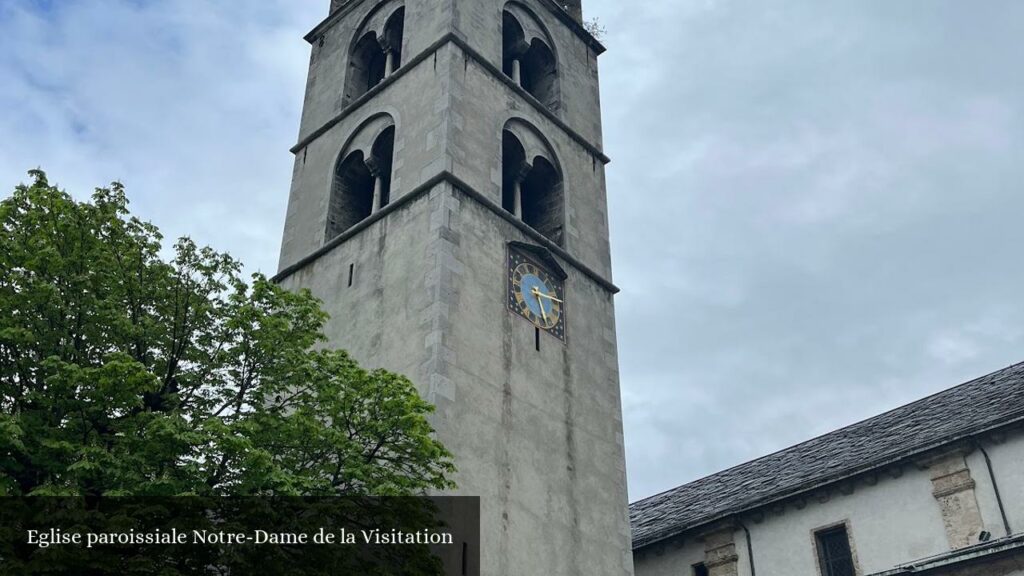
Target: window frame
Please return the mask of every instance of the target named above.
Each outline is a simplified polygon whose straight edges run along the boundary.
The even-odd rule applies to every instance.
[[[845,535],[850,555],[850,561],[854,576],[863,576],[859,563],[850,521],[846,518],[845,520],[816,528],[811,531],[811,536],[813,552],[813,560],[818,576],[830,576],[827,570],[824,554],[822,536],[827,536],[829,533],[842,531]]]

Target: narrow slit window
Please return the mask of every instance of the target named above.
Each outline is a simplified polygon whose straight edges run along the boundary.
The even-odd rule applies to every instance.
[[[354,273],[354,263],[350,264],[348,272],[348,279],[347,284],[349,288],[353,285]]]
[[[540,351],[540,330],[539,328],[535,328],[535,347],[536,351]]]

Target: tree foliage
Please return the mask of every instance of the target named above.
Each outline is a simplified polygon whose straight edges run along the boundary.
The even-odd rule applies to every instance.
[[[161,258],[161,235],[156,227],[130,215],[122,185],[96,190],[90,202],[79,202],[50,184],[42,171],[33,171],[33,184],[19,186],[0,208],[0,495],[316,495],[349,494],[401,495],[451,487],[452,456],[434,438],[426,417],[432,410],[406,378],[381,370],[365,371],[344,352],[319,348],[326,315],[309,292],[290,293],[258,274],[245,283],[237,260],[183,238],[173,245],[173,259]]]

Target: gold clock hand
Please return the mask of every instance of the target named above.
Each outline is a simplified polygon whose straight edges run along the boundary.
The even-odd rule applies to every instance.
[[[562,303],[563,303],[562,300],[544,293],[538,291],[537,293],[536,291],[536,296],[542,297],[555,302]]]
[[[540,301],[539,297],[543,295],[535,286],[531,291],[534,296],[538,297],[538,304],[541,310],[543,320],[547,325],[548,321],[544,305],[542,301]]]

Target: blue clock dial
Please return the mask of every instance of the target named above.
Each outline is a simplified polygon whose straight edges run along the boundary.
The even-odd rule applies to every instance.
[[[513,254],[510,259],[509,280],[509,307],[541,329],[545,330],[560,339],[564,339],[564,303],[561,283],[536,264],[517,254]]]
[[[531,311],[538,316],[554,316],[556,312],[555,307],[555,302],[544,296],[553,296],[552,292],[543,281],[538,276],[528,273],[523,275],[519,288],[523,301]]]

